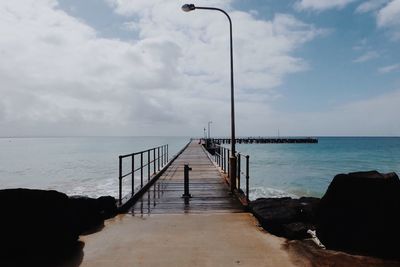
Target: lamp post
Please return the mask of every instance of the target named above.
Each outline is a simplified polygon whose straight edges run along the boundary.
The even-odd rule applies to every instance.
[[[211,138],[210,131],[211,128],[210,125],[212,122],[213,121],[209,121],[208,124],[208,138],[210,139]]]
[[[231,191],[234,191],[236,187],[236,154],[235,145],[236,141],[235,134],[235,123],[234,100],[234,93],[233,58],[233,49],[232,26],[232,22],[230,16],[223,10],[218,8],[210,7],[199,7],[192,4],[186,4],[182,6],[182,10],[186,12],[192,11],[196,9],[211,10],[222,12],[228,18],[230,30],[230,61],[231,83],[231,155],[229,159],[230,171],[229,169],[230,177],[230,183]]]

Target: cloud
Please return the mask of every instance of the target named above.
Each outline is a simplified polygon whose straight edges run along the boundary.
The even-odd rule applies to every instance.
[[[2,84],[0,88],[0,135],[193,135],[201,130],[203,122],[212,119],[220,122],[213,128],[222,134],[229,132],[229,124],[226,119],[229,115],[229,66],[228,25],[225,17],[215,12],[182,12],[178,3],[170,1],[146,1],[108,0],[110,5],[116,13],[126,17],[126,22],[120,26],[137,31],[136,39],[128,41],[100,37],[96,30],[81,20],[73,17],[60,9],[56,0],[27,0],[23,1],[1,1],[0,6],[0,15],[2,19],[0,26],[0,56],[0,80]],[[295,50],[324,32],[287,14],[277,14],[270,20],[258,20],[249,13],[232,10],[229,1],[213,1],[230,11],[234,25],[234,35],[236,98],[238,105],[244,109],[257,105],[265,106],[267,101],[288,74],[307,70],[307,63],[301,58],[294,56]],[[244,119],[239,109],[238,120]]]
[[[378,53],[375,51],[368,51],[364,53],[364,54],[353,60],[354,63],[361,63],[369,61],[373,59],[375,59],[379,57],[379,53]]]
[[[377,25],[379,28],[383,28],[388,30],[390,35],[393,40],[400,40],[400,0],[392,0],[386,5],[378,11],[377,16]]]
[[[349,4],[358,0],[300,0],[302,1],[297,1],[295,4],[295,8],[298,10],[307,10],[318,11],[322,11],[330,9],[335,9],[333,8],[339,9],[343,8]]]
[[[391,0],[370,0],[364,2],[357,7],[355,12],[358,13],[365,13],[377,10],[390,1]]]
[[[392,64],[394,65],[390,65],[382,67],[378,69],[378,72],[383,74],[392,72],[400,70],[400,64]]]
[[[391,39],[395,41],[400,40],[400,0],[370,0],[363,3],[358,6],[355,12],[358,13],[362,13],[373,12],[376,17],[376,23],[378,28],[386,30],[389,35]]]
[[[377,19],[377,23],[378,27],[385,27],[396,26],[400,24],[400,0],[393,0],[384,7],[378,12]]]

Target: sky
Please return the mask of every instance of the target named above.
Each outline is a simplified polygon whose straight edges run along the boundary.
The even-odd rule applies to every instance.
[[[202,136],[208,121],[212,121],[211,135],[230,136],[230,88],[229,31],[227,18],[220,12],[205,10],[182,12],[181,7],[186,1],[170,0],[19,0],[17,1],[0,1],[0,136]],[[399,136],[400,74],[400,0],[195,0],[195,5],[218,7],[227,11],[233,20],[236,126],[236,136],[273,136],[278,134],[288,136]]]

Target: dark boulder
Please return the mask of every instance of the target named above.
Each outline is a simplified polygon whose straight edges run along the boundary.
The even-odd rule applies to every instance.
[[[1,214],[0,227],[0,266],[1,260],[12,259],[16,257],[20,259],[25,257],[30,260],[42,256],[46,256],[47,258],[58,257],[60,253],[65,253],[72,249],[79,247],[79,235],[93,228],[103,224],[104,220],[117,214],[117,209],[115,199],[111,197],[101,197],[97,199],[93,199],[85,197],[74,197],[70,198],[65,194],[55,191],[23,189],[6,189],[0,191],[0,210]]]
[[[33,256],[37,249],[43,249],[48,251],[50,256],[67,247],[74,246],[79,237],[79,233],[75,228],[71,222],[69,199],[67,195],[55,191],[51,191],[20,189],[9,189],[7,190],[0,190],[0,210],[1,214],[0,227],[0,246],[1,250],[0,253],[3,256],[19,256],[28,255]]]
[[[317,234],[322,243],[329,249],[340,250],[354,253],[381,257],[400,258],[400,247],[397,242],[400,238],[400,181],[396,173],[382,174],[376,171],[370,171],[336,175],[321,200],[317,214]]]
[[[100,208],[99,210],[101,215],[103,219],[108,219],[113,217],[117,215],[118,211],[115,198],[110,196],[102,196],[98,198],[97,197],[98,204]]]
[[[70,199],[71,211],[73,214],[73,222],[76,228],[79,233],[84,233],[99,227],[103,225],[105,219],[111,218],[117,214],[117,210],[115,198],[109,196],[105,197],[101,197],[97,199],[91,198],[84,196],[71,196]]]
[[[250,209],[254,215],[259,221],[261,226],[269,232],[273,234],[291,239],[299,239],[308,237],[307,230],[315,228],[314,224],[315,220],[315,213],[319,202],[319,198],[303,197],[299,199],[293,199],[289,197],[284,198],[261,198],[251,202],[250,205]]]

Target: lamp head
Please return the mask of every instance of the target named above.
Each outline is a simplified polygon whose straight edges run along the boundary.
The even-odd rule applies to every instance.
[[[186,12],[191,12],[189,11],[195,10],[195,5],[193,4],[185,4],[182,6],[182,10]]]

